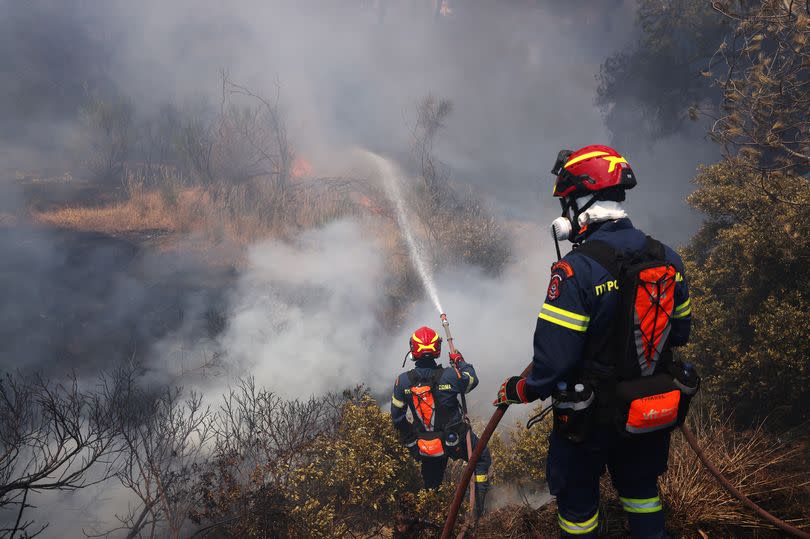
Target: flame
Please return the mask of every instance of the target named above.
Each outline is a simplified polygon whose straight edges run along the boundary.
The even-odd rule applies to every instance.
[[[381,205],[364,194],[360,194],[357,198],[357,203],[364,208],[374,214],[379,215],[384,215],[385,212]]]
[[[290,171],[291,176],[295,178],[300,178],[307,177],[312,175],[313,169],[312,165],[305,159],[301,157],[296,157],[293,162]]]

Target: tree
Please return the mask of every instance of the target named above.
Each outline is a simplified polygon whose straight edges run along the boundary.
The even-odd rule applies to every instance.
[[[81,140],[79,144],[79,154],[84,160],[93,179],[100,181],[117,181],[121,179],[125,164],[136,142],[136,132],[133,119],[134,111],[132,105],[124,101],[106,101],[102,99],[94,99],[80,111],[81,129]]]
[[[207,459],[206,446],[212,435],[210,410],[202,404],[201,396],[192,393],[184,400],[181,388],[172,388],[153,396],[141,389],[133,389],[130,398],[119,408],[116,418],[124,451],[122,464],[115,475],[119,481],[135,495],[139,503],[123,515],[115,515],[122,525],[118,529],[127,530],[127,538],[139,537],[142,531],[148,529],[152,537],[158,529],[167,537],[178,538],[190,514],[201,501],[192,481],[197,469]]]
[[[35,520],[25,517],[26,510],[31,508],[28,497],[31,492],[75,490],[104,481],[113,474],[121,448],[116,437],[115,411],[126,394],[132,372],[120,371],[113,376],[99,378],[99,392],[83,391],[74,376],[67,385],[55,384],[40,377],[23,377],[6,373],[0,381],[0,509],[13,509],[16,514],[13,527],[0,529],[0,537],[13,537],[17,533],[30,537],[37,535],[47,527],[47,522],[35,527]]]
[[[734,25],[735,31],[721,43],[715,55],[723,60],[723,70],[715,80],[716,86],[722,91],[723,101],[719,114],[708,113],[714,120],[710,133],[713,139],[725,146],[727,150],[742,150],[763,174],[787,170],[805,173],[810,169],[810,54],[810,1],[774,0],[762,0],[733,10],[730,2],[713,2],[713,7]]]
[[[699,188],[687,199],[691,205],[706,214],[706,220],[684,253],[690,282],[695,320],[692,338],[685,355],[702,367],[707,392],[737,411],[739,420],[747,422],[756,417],[772,416],[774,423],[794,425],[807,418],[810,401],[810,373],[808,369],[810,322],[804,314],[810,306],[810,276],[806,269],[810,260],[810,224],[807,219],[807,208],[810,203],[810,185],[803,177],[782,173],[777,181],[772,175],[767,186],[752,161],[737,157],[701,169],[695,181]]]
[[[730,21],[716,13],[707,0],[641,0],[637,11],[636,22],[640,35],[636,43],[627,51],[612,55],[601,65],[596,103],[604,109],[606,123],[619,145],[627,144],[620,139],[633,134],[651,140],[667,136],[677,131],[688,116],[689,107],[697,103],[719,103],[717,91],[706,84],[700,73],[710,68],[713,54],[729,31]]]
[[[480,198],[474,195],[471,189],[465,189],[450,182],[450,169],[436,157],[434,147],[436,138],[452,111],[452,102],[429,95],[420,101],[417,107],[416,122],[412,132],[411,150],[420,174],[409,194],[409,203],[422,227],[428,253],[434,266],[438,266],[443,260],[456,260],[477,266],[488,272],[498,274],[510,260],[512,246],[509,236],[497,220],[492,217]]]

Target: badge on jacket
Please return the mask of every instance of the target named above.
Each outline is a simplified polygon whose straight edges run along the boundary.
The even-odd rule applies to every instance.
[[[565,279],[573,275],[573,269],[569,263],[565,261],[558,261],[552,266],[551,271],[552,273],[547,292],[547,301],[555,301],[560,295],[562,285]]]

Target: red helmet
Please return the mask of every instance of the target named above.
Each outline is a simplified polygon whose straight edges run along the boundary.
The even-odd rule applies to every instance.
[[[435,359],[439,357],[441,352],[441,344],[442,340],[436,331],[428,327],[424,326],[414,331],[410,339],[410,349],[414,360],[423,359]]]
[[[560,151],[551,173],[557,176],[554,188],[553,195],[562,198],[570,196],[577,197],[591,193],[612,188],[617,188],[621,190],[630,189],[636,185],[636,179],[626,159],[615,150],[607,146],[599,145],[590,145],[573,152],[566,150]]]

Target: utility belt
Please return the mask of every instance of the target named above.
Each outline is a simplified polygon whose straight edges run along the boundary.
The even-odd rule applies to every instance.
[[[700,378],[692,364],[674,361],[660,373],[625,381],[595,380],[584,375],[580,381],[560,382],[552,393],[553,429],[569,441],[580,442],[587,438],[594,424],[611,425],[623,436],[633,438],[654,432],[671,431],[683,423],[687,415],[690,402],[700,387]]]
[[[439,430],[420,432],[416,432],[416,438],[419,454],[422,458],[433,458],[442,457],[456,451],[466,435],[469,426],[463,421],[447,425],[444,429]]]

